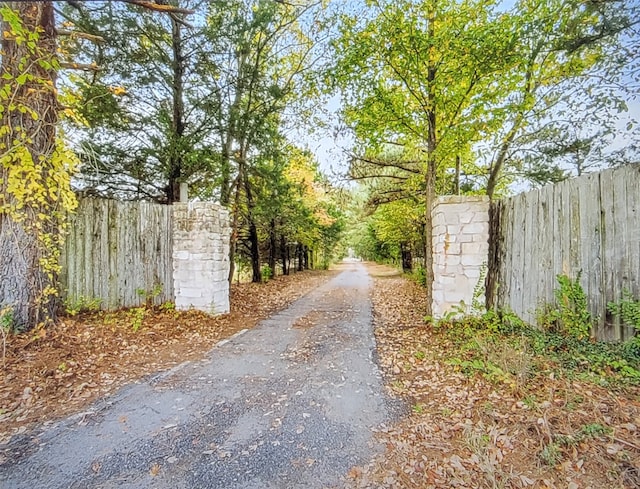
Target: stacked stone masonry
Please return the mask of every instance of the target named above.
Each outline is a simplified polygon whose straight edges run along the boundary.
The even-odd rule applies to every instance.
[[[488,260],[489,236],[489,198],[482,196],[444,196],[437,199],[432,212],[433,222],[434,281],[433,288],[433,316],[439,318],[454,309],[466,312],[470,312],[474,291],[482,277],[482,270]],[[484,305],[484,296],[477,298]]]
[[[217,204],[207,202],[173,203],[173,272],[176,308],[182,310],[193,308],[212,314],[223,314],[230,311],[228,275],[230,267],[229,260],[230,231],[228,210]]]

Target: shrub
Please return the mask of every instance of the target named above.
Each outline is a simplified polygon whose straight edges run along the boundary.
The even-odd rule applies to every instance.
[[[420,285],[424,287],[425,285],[426,287],[426,278],[427,280],[426,273],[424,267],[420,266],[413,271],[411,275],[414,281],[415,281]]]
[[[546,306],[538,315],[538,325],[544,329],[552,332],[556,332],[570,336],[577,339],[589,339],[592,326],[592,319],[587,307],[587,300],[586,295],[579,282],[581,273],[579,273],[575,281],[564,275],[557,275],[557,281],[559,286],[554,293],[556,300],[555,307]]]
[[[628,290],[624,290],[621,301],[614,303],[612,302],[608,303],[607,308],[612,315],[620,317],[620,318],[623,323],[633,327],[635,329],[636,335],[632,341],[640,349],[640,300],[635,300]]]
[[[273,271],[270,266],[266,265],[261,266],[261,271],[262,281],[265,282],[269,281],[273,276]]]

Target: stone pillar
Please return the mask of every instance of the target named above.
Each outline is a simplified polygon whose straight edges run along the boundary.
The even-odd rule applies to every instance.
[[[228,210],[217,204],[207,202],[173,203],[173,270],[175,301],[176,309],[183,310],[193,308],[212,314],[223,314],[229,312],[229,247],[230,231]]]
[[[464,303],[463,311],[468,313],[471,307],[474,289],[481,279],[482,267],[486,265],[488,260],[489,222],[489,199],[485,196],[446,196],[438,198],[432,210],[433,224],[434,279],[433,288],[433,314],[435,318],[440,318],[454,307],[459,307]],[[484,306],[484,294],[479,300]]]

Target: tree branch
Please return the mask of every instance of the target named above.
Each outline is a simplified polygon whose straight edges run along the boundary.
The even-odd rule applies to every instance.
[[[352,160],[361,162],[373,165],[379,167],[395,168],[411,173],[418,175],[422,175],[421,174],[420,170],[406,166],[412,164],[419,164],[419,161],[403,161],[381,160],[369,158],[366,157],[353,155]]]
[[[104,43],[105,41],[104,37],[83,32],[61,29],[56,30],[58,36],[64,36],[86,39],[96,43]]]
[[[156,2],[144,0],[119,0],[125,3],[127,3],[139,6],[145,8],[149,10],[155,11],[163,13],[171,13],[192,14],[195,12],[194,10],[186,9],[169,5],[156,3]]]
[[[88,71],[95,72],[100,71],[103,69],[97,65],[93,64],[84,64],[72,62],[60,62],[59,64],[61,68],[66,69],[70,69],[84,71]]]

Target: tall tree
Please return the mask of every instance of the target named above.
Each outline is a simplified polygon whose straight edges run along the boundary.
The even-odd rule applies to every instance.
[[[182,5],[197,7],[199,13],[189,29],[177,17],[162,24],[138,21],[134,7],[103,2],[65,9],[68,19],[83,29],[102,36],[106,41],[85,57],[96,58],[103,69],[77,80],[85,101],[81,115],[90,123],[83,142],[85,158],[85,182],[104,192],[124,197],[151,198],[171,202],[177,198],[177,182],[192,182],[192,191],[204,198],[216,198],[231,209],[232,236],[231,245],[231,278],[237,252],[242,255],[248,250],[254,281],[260,281],[261,259],[260,212],[265,162],[281,150],[284,140],[281,134],[284,123],[284,111],[310,93],[308,80],[315,57],[315,44],[309,34],[316,29],[317,13],[321,11],[319,2],[287,3],[237,0],[193,3],[183,0]],[[118,29],[110,21],[115,15],[122,19]],[[95,178],[90,177],[92,168],[99,168]],[[148,138],[139,138],[143,128]],[[129,42],[131,38],[141,40],[138,44]],[[247,249],[237,250],[238,242]],[[127,37],[117,30],[129,32]],[[110,183],[107,175],[115,175]]]
[[[212,81],[219,113],[215,131],[221,151],[218,162],[220,168],[219,193],[221,204],[230,206],[232,219],[231,263],[230,280],[233,275],[237,240],[240,236],[240,224],[246,222],[252,257],[253,280],[260,281],[260,251],[255,214],[257,209],[254,186],[260,171],[260,162],[272,155],[274,145],[282,144],[281,130],[284,110],[309,93],[306,78],[313,65],[315,44],[305,31],[307,27],[299,20],[304,16],[313,16],[320,7],[318,2],[289,3],[235,0],[210,2],[208,11],[206,37],[211,50],[215,53],[216,76]]]
[[[214,74],[201,72],[196,65],[197,60],[206,62],[208,54],[202,43],[202,19],[195,16],[193,25],[186,23],[183,15],[176,13],[157,18],[141,15],[141,7],[109,2],[97,2],[89,4],[74,4],[63,9],[67,25],[100,36],[103,42],[95,45],[82,37],[72,36],[65,44],[71,56],[85,58],[97,64],[96,70],[73,76],[66,92],[75,95],[82,124],[74,128],[83,165],[78,185],[102,194],[124,198],[152,199],[169,203],[179,200],[179,184],[190,180],[195,174],[208,170],[213,158],[207,134],[213,129],[209,101],[211,96],[206,79]],[[195,2],[182,0],[180,6],[194,6]]]
[[[34,326],[55,315],[55,288],[59,221],[66,210],[63,203],[71,204],[71,199],[65,193],[65,176],[69,175],[64,166],[63,157],[56,135],[56,126],[58,121],[55,85],[57,72],[56,49],[56,34],[52,2],[31,3],[13,2],[1,6],[2,20],[2,75],[0,83],[1,138],[0,142],[2,170],[0,185],[0,255],[2,262],[0,273],[0,309],[12,317],[14,325],[19,328]]]
[[[453,167],[459,153],[468,151],[476,136],[474,130],[485,114],[479,106],[492,103],[498,95],[492,88],[498,76],[511,61],[513,38],[507,19],[493,14],[491,3],[477,1],[404,1],[398,2],[372,2],[376,14],[360,23],[355,17],[344,18],[342,35],[337,44],[338,60],[334,75],[337,85],[343,88],[343,96],[346,102],[345,117],[364,150],[358,158],[367,160],[368,168],[397,167],[386,177],[397,179],[408,172],[419,175],[422,180],[420,187],[425,203],[425,243],[431,243],[431,209],[441,177],[446,174],[445,169]],[[431,245],[424,249],[427,280],[427,303],[431,305],[432,259]],[[378,157],[390,146],[401,148],[395,162]]]

